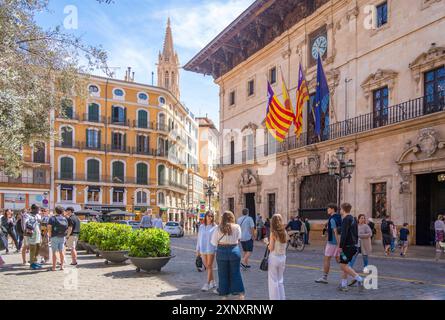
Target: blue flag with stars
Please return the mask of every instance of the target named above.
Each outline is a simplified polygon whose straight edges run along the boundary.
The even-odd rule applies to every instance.
[[[316,90],[314,111],[315,117],[315,131],[316,135],[320,136],[321,134],[322,118],[322,114],[326,115],[325,124],[325,130],[329,125],[329,111],[328,113],[330,97],[329,87],[327,81],[326,76],[323,69],[322,62],[320,54],[318,55],[317,78],[317,83]]]

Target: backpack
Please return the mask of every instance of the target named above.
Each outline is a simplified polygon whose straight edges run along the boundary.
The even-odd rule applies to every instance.
[[[26,222],[25,225],[24,235],[30,237],[32,237],[34,233],[36,225],[37,225],[37,221],[36,217],[32,216],[30,216]]]
[[[389,224],[387,220],[383,220],[381,226],[381,232],[384,234],[390,234],[390,229]]]
[[[67,219],[62,216],[55,216],[54,218],[54,222],[52,226],[52,237],[63,237],[66,235],[68,228],[68,223]]]

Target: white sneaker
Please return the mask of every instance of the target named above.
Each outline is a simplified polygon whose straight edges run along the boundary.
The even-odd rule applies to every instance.
[[[209,290],[211,290],[217,288],[215,281],[211,281],[209,285],[208,291]]]
[[[201,291],[205,292],[209,291],[209,284],[207,283],[205,284],[204,285],[201,290]]]

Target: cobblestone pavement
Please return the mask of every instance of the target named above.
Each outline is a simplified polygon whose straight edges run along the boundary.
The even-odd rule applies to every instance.
[[[215,300],[220,298],[212,293],[204,293],[200,291],[205,275],[196,271],[194,264],[195,237],[187,236],[181,239],[172,239],[172,248],[176,258],[170,261],[161,273],[137,273],[131,264],[117,265],[105,265],[104,260],[82,252],[79,256],[79,264],[77,268],[67,267],[65,272],[33,271],[20,264],[20,255],[11,254],[4,257],[8,265],[0,270],[0,299],[74,299],[79,300],[102,299],[200,299]],[[370,262],[378,268],[378,290],[367,290],[361,294],[355,287],[345,294],[337,291],[340,275],[338,266],[334,262],[329,285],[319,285],[313,281],[321,276],[322,249],[310,247],[302,253],[292,251],[288,253],[287,266],[285,274],[285,288],[288,299],[297,300],[339,299],[346,300],[364,299],[368,300],[395,299],[445,299],[445,264],[441,263],[397,259],[373,258]],[[261,244],[257,244],[253,257],[251,270],[242,273],[246,288],[246,299],[268,299],[267,280],[267,273],[260,271],[258,267],[265,247]],[[360,257],[357,263],[358,269],[362,266]]]

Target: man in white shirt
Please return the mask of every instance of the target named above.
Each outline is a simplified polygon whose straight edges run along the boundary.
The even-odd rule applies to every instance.
[[[153,224],[154,228],[161,229],[163,229],[163,224],[162,219],[160,215],[158,215],[158,216],[155,220],[154,218]]]
[[[147,211],[142,218],[140,224],[140,228],[142,229],[153,228],[152,219],[151,215],[147,214],[149,213]]]

